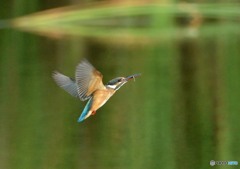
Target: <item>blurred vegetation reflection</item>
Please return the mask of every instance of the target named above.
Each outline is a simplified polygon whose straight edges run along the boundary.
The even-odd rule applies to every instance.
[[[74,1],[77,5],[65,7],[37,14],[32,13],[73,3],[69,1],[41,2],[32,0],[30,5],[18,0],[13,2],[7,2],[1,6],[0,14],[2,19],[17,18],[7,22],[1,21],[0,25],[12,29],[0,29],[0,153],[0,168],[7,169],[73,169],[77,168],[84,169],[144,169],[149,168],[154,169],[163,168],[167,169],[208,168],[210,160],[235,160],[240,161],[240,152],[237,147],[240,141],[239,131],[240,125],[236,120],[240,119],[238,102],[240,94],[239,86],[240,40],[239,20],[240,4],[234,1],[225,4],[209,1],[194,4],[177,2],[172,4],[163,4],[159,2],[151,3],[107,1],[103,3],[84,4]],[[134,82],[128,83],[120,90],[98,111],[96,115],[79,124],[77,120],[86,103],[72,97],[57,87],[51,77],[52,70],[58,70],[73,78],[76,65],[80,62],[82,58],[87,58],[104,76],[104,83],[115,77],[141,72],[142,76]]]

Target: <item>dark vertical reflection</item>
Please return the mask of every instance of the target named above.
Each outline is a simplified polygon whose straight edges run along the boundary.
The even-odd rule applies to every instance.
[[[225,120],[223,120],[225,116],[224,113],[226,111],[225,107],[225,103],[223,102],[222,89],[223,91],[222,77],[223,71],[221,67],[222,61],[222,56],[218,51],[218,38],[214,38],[213,40],[212,38],[205,42],[208,53],[206,57],[205,58],[205,63],[208,70],[207,69],[208,73],[207,79],[206,79],[209,92],[209,95],[211,99],[210,101],[211,107],[210,106],[211,116],[211,121],[213,128],[213,132],[212,141],[216,144],[212,147],[214,147],[213,156],[217,158],[222,158],[222,151],[225,151],[225,141],[224,137],[226,137],[226,130],[228,130],[226,124]]]
[[[197,56],[198,46],[197,41],[189,39],[191,40],[186,40],[180,43],[180,81],[180,87],[181,93],[180,97],[181,109],[177,111],[177,116],[181,117],[181,131],[181,143],[177,143],[182,146],[178,146],[178,153],[185,154],[181,156],[177,156],[179,163],[179,168],[188,168],[200,166],[199,163],[201,160],[201,136],[199,124],[200,114],[197,104],[198,104],[198,100],[199,92],[197,86],[197,80],[198,76],[197,74],[198,54]],[[186,157],[191,157],[192,161],[188,161]]]
[[[179,166],[185,168],[196,166],[202,167],[207,166],[206,162],[210,158],[220,158],[221,155],[225,148],[221,147],[220,145],[225,146],[225,142],[223,138],[227,129],[223,120],[224,105],[222,101],[222,92],[221,71],[219,65],[221,58],[216,49],[217,41],[209,38],[207,43],[205,40],[188,39],[180,43],[180,76],[181,82],[180,80],[179,103],[180,109],[178,112],[181,119],[180,121],[176,121],[179,126],[181,126],[178,130],[179,134],[177,138],[181,138],[177,150],[185,155],[182,156],[177,156],[178,162],[185,165]],[[192,161],[185,162],[188,157],[192,159]],[[202,51],[204,48],[208,52]]]

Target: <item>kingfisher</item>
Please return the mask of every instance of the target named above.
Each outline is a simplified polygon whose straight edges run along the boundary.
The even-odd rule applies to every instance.
[[[114,93],[130,80],[134,79],[142,74],[139,73],[124,77],[118,77],[111,80],[105,85],[102,83],[103,76],[90,62],[85,59],[77,65],[75,73],[75,79],[69,77],[62,74],[57,71],[53,72],[52,76],[55,81],[57,85],[63,89],[71,95],[83,101],[89,100],[88,101],[79,118],[78,117],[78,122],[81,122],[86,119],[91,115],[94,115],[98,109],[104,105]]]

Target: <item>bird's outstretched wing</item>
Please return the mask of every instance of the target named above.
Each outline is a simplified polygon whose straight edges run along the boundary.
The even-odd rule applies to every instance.
[[[78,92],[78,90],[76,82],[70,78],[56,71],[54,72],[53,72],[52,76],[55,81],[57,84],[59,86],[69,93],[70,94],[75,97],[79,97]]]
[[[78,90],[79,98],[83,101],[89,99],[94,91],[98,89],[105,89],[105,87],[102,82],[102,74],[91,65],[87,60],[83,60],[77,67],[76,70],[75,79],[76,77],[76,82]]]

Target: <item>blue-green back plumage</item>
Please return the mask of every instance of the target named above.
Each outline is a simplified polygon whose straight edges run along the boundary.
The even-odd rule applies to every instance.
[[[81,115],[78,120],[78,122],[82,122],[86,117],[91,107],[92,103],[92,97],[91,97],[85,106],[85,107],[82,113],[81,114]]]

